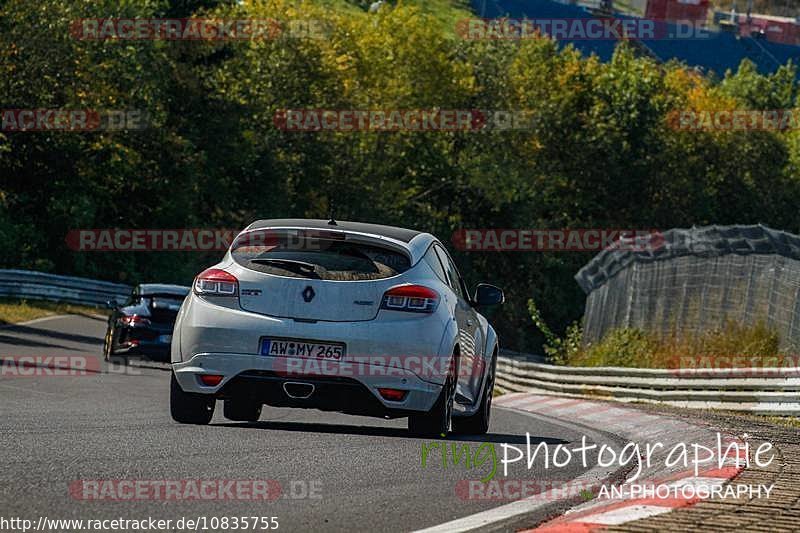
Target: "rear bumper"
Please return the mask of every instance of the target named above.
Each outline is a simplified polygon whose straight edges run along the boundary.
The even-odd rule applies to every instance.
[[[168,344],[140,341],[139,345],[132,345],[118,348],[114,350],[114,355],[119,356],[143,356],[165,362],[170,362],[170,345]]]
[[[312,408],[358,415],[381,417],[402,417],[418,411],[405,405],[387,405],[372,393],[368,387],[351,378],[315,377],[300,380],[290,379],[267,372],[250,371],[237,375],[224,386],[220,392],[221,397],[244,397],[275,407]]]
[[[429,382],[441,385],[445,380],[446,372],[437,370],[440,360],[448,361],[451,357],[456,333],[445,311],[422,317],[411,313],[391,313],[376,320],[348,322],[333,322],[329,321],[307,322],[268,316],[213,304],[191,294],[185,302],[176,324],[173,337],[171,362],[176,363],[187,362],[202,354],[225,354],[232,357],[256,357],[247,360],[265,364],[265,357],[259,356],[260,340],[264,337],[305,340],[345,344],[346,355],[342,363],[362,361],[366,358],[378,362],[401,358],[404,362],[400,365],[415,370],[417,376]],[[258,369],[273,370],[273,368],[247,367],[249,363],[237,364],[239,370]]]
[[[120,327],[117,331],[117,340],[114,349],[114,355],[137,355],[152,356],[168,362],[170,358],[170,340],[164,339],[165,335],[171,337],[172,333],[172,325],[159,325],[155,327]]]
[[[385,367],[368,365],[358,368],[346,362],[341,363],[330,361],[313,374],[298,372],[292,369],[307,369],[306,360],[245,354],[215,353],[196,354],[190,361],[172,364],[178,383],[185,392],[213,395],[219,399],[244,397],[277,407],[300,407],[374,416],[398,417],[431,410],[440,393],[441,385],[423,380],[411,371],[395,368],[388,372]],[[392,388],[407,391],[402,401],[389,401],[380,396],[378,388]],[[283,386],[290,383],[312,386],[312,392],[305,398],[294,396]],[[222,375],[222,380],[217,386],[205,386],[198,378],[204,374]]]

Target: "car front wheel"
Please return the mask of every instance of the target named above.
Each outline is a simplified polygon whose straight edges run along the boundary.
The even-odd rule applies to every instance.
[[[206,395],[183,392],[174,374],[172,372],[170,387],[170,409],[172,418],[177,422],[185,424],[193,424],[204,425],[210,422],[214,412],[215,402],[214,398]]]
[[[462,418],[458,417],[453,419],[453,432],[461,434],[480,435],[488,432],[491,412],[491,408],[494,386],[496,366],[496,358],[493,358],[486,377],[486,383],[481,403],[476,413],[471,416]]]

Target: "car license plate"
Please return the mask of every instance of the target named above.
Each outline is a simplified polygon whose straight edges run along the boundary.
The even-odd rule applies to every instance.
[[[163,344],[167,344],[171,343],[172,337],[172,335],[160,335],[158,338],[158,342]]]
[[[345,354],[345,345],[338,343],[331,343],[291,339],[261,338],[260,354],[264,356],[287,357],[296,357],[335,360],[341,360]]]

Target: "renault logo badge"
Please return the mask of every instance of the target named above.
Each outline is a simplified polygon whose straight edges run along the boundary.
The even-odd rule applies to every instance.
[[[307,286],[302,292],[302,296],[305,302],[311,302],[315,296],[315,292],[311,286]]]

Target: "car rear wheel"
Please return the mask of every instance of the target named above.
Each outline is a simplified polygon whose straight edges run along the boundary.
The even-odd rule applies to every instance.
[[[228,399],[224,401],[224,417],[233,421],[240,421],[255,422],[259,420],[262,409],[262,404],[251,400],[243,399]]]
[[[105,361],[109,361],[113,355],[112,344],[112,331],[110,327],[107,330],[104,340],[103,352]]]
[[[496,357],[494,357],[490,366],[486,378],[486,383],[481,404],[475,414],[471,416],[462,418],[458,417],[453,419],[453,432],[461,434],[479,435],[487,433],[489,426],[494,385],[496,366]]]
[[[420,436],[437,436],[446,437],[451,428],[452,420],[452,412],[455,389],[455,380],[453,376],[448,376],[443,387],[439,397],[433,407],[429,412],[422,414],[409,416],[408,423],[408,428],[411,433]]]
[[[204,425],[210,422],[214,412],[215,402],[214,398],[206,395],[183,392],[176,379],[174,373],[172,373],[170,387],[170,409],[172,418],[177,422],[187,424],[195,424]]]

